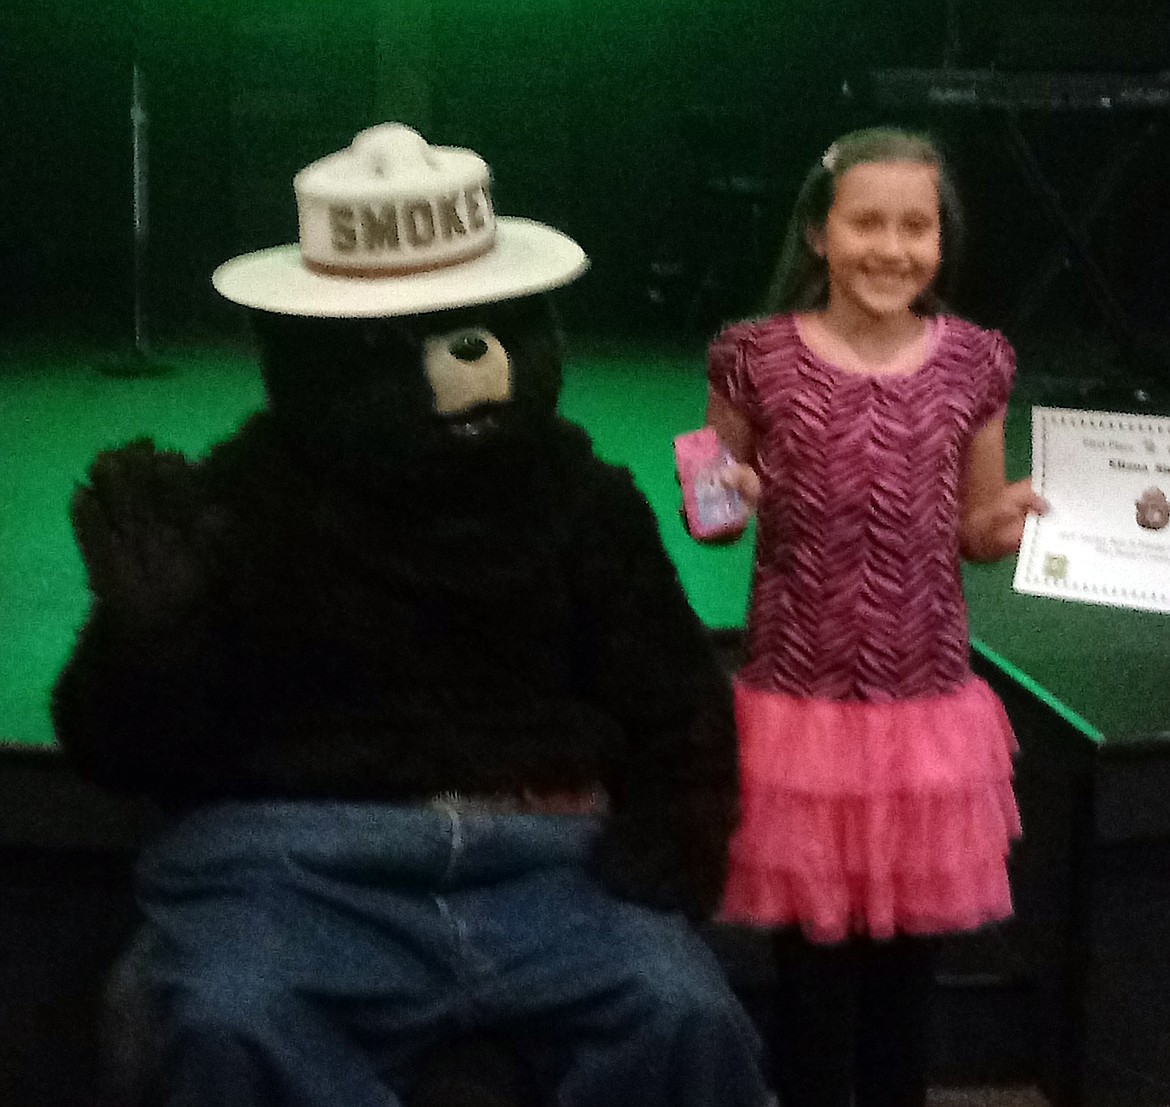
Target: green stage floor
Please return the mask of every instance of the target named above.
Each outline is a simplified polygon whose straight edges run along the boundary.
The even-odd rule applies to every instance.
[[[230,431],[263,400],[257,369],[248,355],[197,351],[168,352],[163,359],[171,371],[153,378],[122,379],[97,372],[95,356],[31,350],[0,361],[0,674],[0,742],[47,748],[53,743],[47,712],[48,694],[86,609],[85,581],[66,517],[69,494],[97,450],[146,433],[160,443],[196,455]],[[1170,621],[1164,616],[1015,595],[1011,589],[1012,563],[970,567],[966,571],[973,640],[977,648],[1055,705],[1089,737],[1115,739],[1158,732],[1170,723],[1163,673]],[[591,431],[601,456],[629,467],[657,513],[665,543],[697,612],[710,627],[742,627],[750,575],[751,535],[732,547],[702,548],[685,536],[678,518],[670,439],[701,424],[705,400],[702,356],[609,350],[569,356],[561,411]],[[1028,405],[1021,400],[1009,412],[1009,476],[1028,472]]]

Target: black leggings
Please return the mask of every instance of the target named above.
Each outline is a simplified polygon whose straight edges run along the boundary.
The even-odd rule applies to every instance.
[[[882,941],[858,938],[836,945],[816,945],[785,931],[775,939],[778,986],[773,1061],[783,1107],[924,1107],[926,1095],[928,1013],[935,958],[934,940],[905,937]]]

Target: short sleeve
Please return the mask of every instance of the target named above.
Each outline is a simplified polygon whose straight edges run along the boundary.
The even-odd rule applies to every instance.
[[[708,383],[714,392],[728,400],[737,407],[747,407],[750,399],[750,382],[748,374],[747,346],[749,333],[748,325],[741,323],[724,329],[711,343],[708,349],[707,368]]]
[[[1013,387],[1016,369],[1016,359],[1014,349],[1004,336],[997,331],[990,334],[992,338],[986,363],[982,367],[980,387],[974,422],[976,428],[982,427],[1006,406]]]

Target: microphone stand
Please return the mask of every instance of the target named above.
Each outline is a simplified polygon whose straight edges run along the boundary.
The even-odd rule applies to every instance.
[[[149,118],[145,106],[144,82],[139,64],[135,59],[132,68],[131,108],[133,202],[132,206],[133,246],[132,294],[133,300],[133,346],[131,350],[102,365],[101,370],[105,375],[128,378],[154,377],[165,373],[169,368],[157,361],[148,342],[143,289],[149,240],[148,139]]]

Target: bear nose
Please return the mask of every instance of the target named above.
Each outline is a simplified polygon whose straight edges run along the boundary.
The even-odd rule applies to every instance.
[[[464,335],[455,339],[449,346],[449,351],[456,359],[466,362],[473,362],[483,357],[488,352],[488,345],[483,338],[472,335]]]

